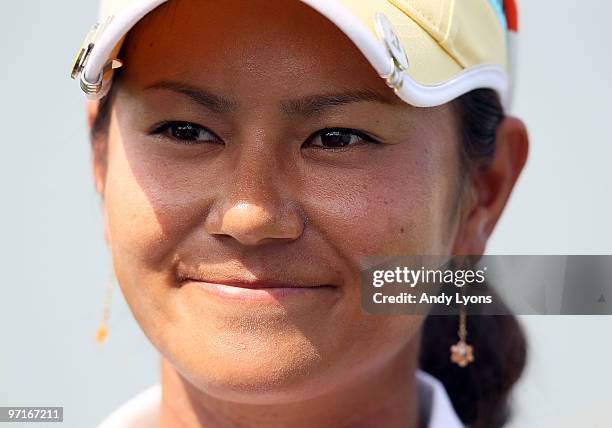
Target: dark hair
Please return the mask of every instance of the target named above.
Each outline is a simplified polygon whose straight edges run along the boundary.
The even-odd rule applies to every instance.
[[[521,375],[526,362],[527,346],[524,334],[516,318],[510,315],[498,316],[471,315],[467,319],[468,341],[475,349],[475,362],[462,369],[450,361],[450,346],[457,342],[458,317],[442,316],[428,316],[424,323],[421,342],[420,367],[439,379],[445,386],[455,410],[463,423],[475,428],[494,428],[503,426],[510,416],[508,398],[511,388]],[[462,140],[460,158],[463,173],[474,168],[486,167],[495,153],[497,128],[506,115],[496,93],[487,89],[478,89],[457,98],[452,104],[457,116]],[[101,162],[106,163],[105,135],[108,129],[112,103],[117,85],[113,85],[110,93],[101,100],[97,116],[91,127],[92,147]]]
[[[465,166],[487,166],[495,154],[496,146],[496,132],[499,125],[505,117],[504,109],[496,92],[489,89],[477,89],[455,99],[452,103],[458,119],[463,144],[462,157]]]

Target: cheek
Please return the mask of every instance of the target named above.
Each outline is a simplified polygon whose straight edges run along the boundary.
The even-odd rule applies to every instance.
[[[449,250],[444,244],[451,214],[448,209],[453,190],[452,182],[454,159],[450,154],[424,150],[417,154],[398,145],[391,148],[379,162],[367,169],[343,172],[342,185],[332,190],[321,183],[339,181],[319,174],[320,185],[315,181],[311,185],[322,190],[311,199],[309,206],[309,214],[317,228],[324,230],[323,234],[354,261],[361,256],[389,256],[419,254],[442,254]]]
[[[200,173],[195,186],[194,177],[184,172],[198,169],[184,163],[179,165],[171,163],[160,153],[146,146],[151,142],[137,141],[140,137],[111,123],[109,138],[108,167],[105,189],[105,205],[109,231],[109,238],[113,252],[121,255],[120,264],[152,270],[158,270],[172,261],[168,259],[176,247],[203,219],[204,207],[203,189],[209,187]]]
[[[121,130],[112,120],[108,141],[108,156],[104,200],[109,242],[116,276],[127,303],[139,324],[152,343],[160,344],[165,327],[174,322],[174,314],[165,306],[170,288],[176,286],[176,278],[172,267],[174,250],[194,226],[190,222],[194,221],[189,214],[194,212],[193,201],[197,196],[184,190],[188,187],[179,171],[159,156],[151,156],[152,151],[138,141],[136,136]]]
[[[147,175],[140,173],[142,167],[137,158],[128,156],[120,136],[111,131],[109,139],[108,168],[105,189],[105,207],[108,225],[110,245],[114,254],[120,255],[120,264],[137,267],[144,263],[157,264],[160,260],[162,255],[157,248],[167,242],[169,234],[165,233],[159,218],[160,213],[159,208],[154,206],[155,202],[163,200],[165,196],[146,187]],[[166,208],[165,216],[172,216],[172,205],[165,204]]]

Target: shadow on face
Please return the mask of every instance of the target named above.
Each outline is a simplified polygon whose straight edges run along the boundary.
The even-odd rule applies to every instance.
[[[298,1],[170,1],[150,14],[131,31],[120,54],[126,65],[116,84],[108,141],[108,158],[104,181],[104,202],[108,236],[117,277],[132,312],[155,347],[190,381],[211,395],[249,402],[288,400],[315,394],[391,364],[411,364],[398,359],[414,339],[422,319],[415,317],[374,317],[361,311],[359,275],[363,255],[449,254],[454,224],[459,170],[457,129],[449,106],[418,110],[401,102],[348,39],[327,20]],[[227,289],[202,287],[203,283],[251,283],[289,284],[288,292],[228,295]]]

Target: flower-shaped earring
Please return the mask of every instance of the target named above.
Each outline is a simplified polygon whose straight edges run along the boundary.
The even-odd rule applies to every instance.
[[[463,368],[467,366],[474,361],[474,356],[473,347],[466,342],[467,333],[466,322],[466,314],[464,309],[462,307],[459,317],[459,331],[458,329],[459,340],[456,344],[451,346],[450,349],[451,356],[450,358],[452,362]]]

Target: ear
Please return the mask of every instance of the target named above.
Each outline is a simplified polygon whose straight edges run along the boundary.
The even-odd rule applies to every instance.
[[[92,167],[94,183],[96,191],[100,197],[104,209],[104,187],[106,171],[106,167],[104,159],[103,149],[103,145],[96,142],[92,141]],[[99,101],[87,101],[87,119],[88,129],[91,129],[97,116],[99,109]],[[107,244],[110,244],[110,240],[108,223],[106,211],[103,209],[104,223],[104,237]]]
[[[92,141],[92,167],[94,183],[97,192],[103,200],[104,194],[105,168],[103,158],[103,154],[101,150],[101,145],[94,141]],[[87,106],[87,120],[88,128],[91,130],[99,110],[99,101],[88,101]]]
[[[489,167],[474,171],[470,179],[471,190],[463,211],[464,215],[457,234],[452,255],[480,255],[485,253],[487,243],[508,201],[515,184],[523,169],[527,159],[529,147],[529,140],[526,128],[522,121],[513,117],[507,117],[498,125],[496,140],[496,153]]]

